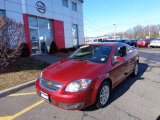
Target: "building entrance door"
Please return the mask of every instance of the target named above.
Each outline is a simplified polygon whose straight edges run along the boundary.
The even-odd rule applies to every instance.
[[[32,45],[32,53],[35,53],[40,52],[40,46],[39,42],[38,29],[36,29],[30,28],[30,38]]]
[[[40,53],[49,52],[51,42],[53,41],[52,26],[51,20],[37,17],[33,16],[29,16],[29,22],[30,34],[30,38],[32,45],[32,53]]]
[[[74,24],[72,24],[72,33],[73,37],[72,35],[73,39],[73,46],[76,47],[79,45],[78,36],[78,25]]]

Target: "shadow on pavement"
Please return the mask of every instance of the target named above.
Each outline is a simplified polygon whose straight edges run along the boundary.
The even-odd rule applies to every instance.
[[[139,55],[144,58],[146,58],[145,62],[150,62],[152,60],[156,62],[154,63],[159,62],[160,62],[160,58],[159,55],[160,57],[160,52],[156,53],[148,53],[144,51],[139,51]]]
[[[156,120],[160,120],[160,115],[159,115]]]
[[[148,66],[148,65],[144,63],[140,63],[139,66],[139,71],[140,71],[137,77],[129,77],[125,79],[127,80],[125,80],[113,90],[111,95],[109,104],[110,104],[121,96],[126,92],[127,92],[130,87],[138,80],[144,80],[143,76],[142,78],[143,73],[147,70]],[[81,110],[83,111],[93,111],[99,109],[95,106],[97,105],[92,105],[87,107],[83,109]]]

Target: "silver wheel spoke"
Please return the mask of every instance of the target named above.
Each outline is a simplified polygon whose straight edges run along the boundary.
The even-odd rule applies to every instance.
[[[109,96],[109,87],[106,85],[105,87],[104,85],[100,92],[100,102],[103,106],[104,105],[107,103]]]

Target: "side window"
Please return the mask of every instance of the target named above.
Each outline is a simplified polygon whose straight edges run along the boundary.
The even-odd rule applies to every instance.
[[[77,11],[77,3],[73,2],[72,3],[72,9],[73,11]]]
[[[68,8],[68,0],[62,0],[62,4],[63,6]]]
[[[5,11],[0,9],[0,17],[5,17]]]
[[[126,56],[127,53],[126,46],[122,45],[123,46],[118,46],[114,54],[114,56],[117,56],[122,57]]]
[[[131,46],[127,46],[127,54],[131,53],[133,51],[133,47]]]

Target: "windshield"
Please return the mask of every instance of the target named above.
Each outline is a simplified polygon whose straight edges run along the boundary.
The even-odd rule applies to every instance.
[[[98,63],[106,63],[109,57],[111,49],[113,48],[110,46],[94,45],[89,45],[87,46],[83,46],[76,51],[76,52],[72,54],[69,58],[73,60],[88,61]]]

